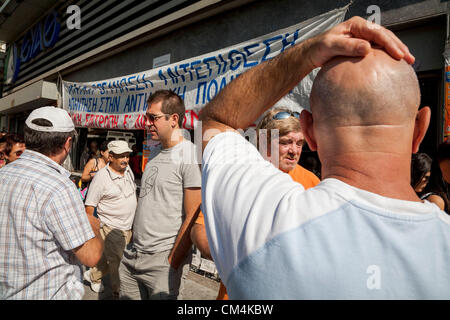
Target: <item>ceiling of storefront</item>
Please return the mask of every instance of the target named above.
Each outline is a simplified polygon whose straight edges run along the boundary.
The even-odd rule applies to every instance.
[[[54,6],[59,2],[64,2],[64,0],[0,0],[0,42],[2,41],[8,43],[14,41],[19,37],[36,21],[44,15]]]

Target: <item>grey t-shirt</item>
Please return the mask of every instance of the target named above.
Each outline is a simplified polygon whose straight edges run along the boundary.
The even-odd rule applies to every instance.
[[[151,155],[145,169],[141,182],[141,188],[138,201],[138,205],[133,226],[133,243],[138,250],[149,253],[161,252],[172,249],[181,226],[185,217],[183,197],[185,188],[201,187],[201,173],[196,151],[194,144],[188,140],[184,140],[172,148],[160,150]]]

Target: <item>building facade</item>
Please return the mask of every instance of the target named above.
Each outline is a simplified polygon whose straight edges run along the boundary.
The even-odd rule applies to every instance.
[[[6,43],[3,79],[0,103],[0,127],[12,132],[22,133],[24,120],[33,109],[46,105],[62,106],[61,81],[84,82],[98,81],[150,70],[159,65],[173,63],[225,48],[296,24],[334,9],[344,7],[349,4],[347,0],[320,0],[314,1],[282,0],[203,0],[197,1],[175,0],[169,1],[99,0],[49,1],[32,1],[2,0],[0,4],[0,40]],[[419,78],[422,94],[422,106],[429,105],[432,110],[431,124],[421,150],[430,154],[444,138],[445,104],[445,76],[444,49],[449,37],[449,20],[450,2],[439,0],[408,0],[378,1],[354,0],[349,6],[345,19],[358,15],[379,23],[391,29],[407,44],[416,58],[415,69]],[[72,158],[75,169],[80,169],[77,160],[82,149],[90,139],[103,139],[107,134],[107,130],[80,127],[80,139]],[[134,130],[134,135],[138,144],[145,140],[143,130]]]

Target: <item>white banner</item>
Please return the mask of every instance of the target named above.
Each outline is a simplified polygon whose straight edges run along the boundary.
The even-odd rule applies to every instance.
[[[335,25],[342,22],[348,7],[346,6],[307,20],[301,23],[243,43],[200,56],[175,63],[163,67],[121,77],[99,81],[79,83],[63,81],[63,108],[68,111],[77,127],[85,127],[111,129],[144,129],[145,119],[144,115],[147,108],[147,100],[154,91],[162,89],[171,89],[181,96],[185,102],[186,110],[183,127],[187,129],[194,129],[199,116],[199,112],[205,104],[212,100],[223,87],[248,69],[262,62],[270,59],[297,43],[321,33]],[[314,77],[317,72],[314,71],[277,104],[299,112],[304,108],[309,109],[309,95]]]

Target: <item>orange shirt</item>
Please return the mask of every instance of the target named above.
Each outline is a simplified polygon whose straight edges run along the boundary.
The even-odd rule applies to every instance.
[[[318,177],[313,173],[297,164],[295,168],[289,172],[288,173],[292,178],[294,181],[299,183],[303,185],[305,189],[305,190],[312,187],[316,186],[320,181]]]
[[[295,182],[302,184],[305,190],[312,187],[316,186],[320,181],[318,177],[313,173],[297,164],[295,168],[288,173]],[[216,300],[227,300],[229,299],[226,288],[222,282],[220,282],[220,286],[218,294]],[[200,223],[198,224],[204,225],[204,217],[201,211],[195,223]]]

